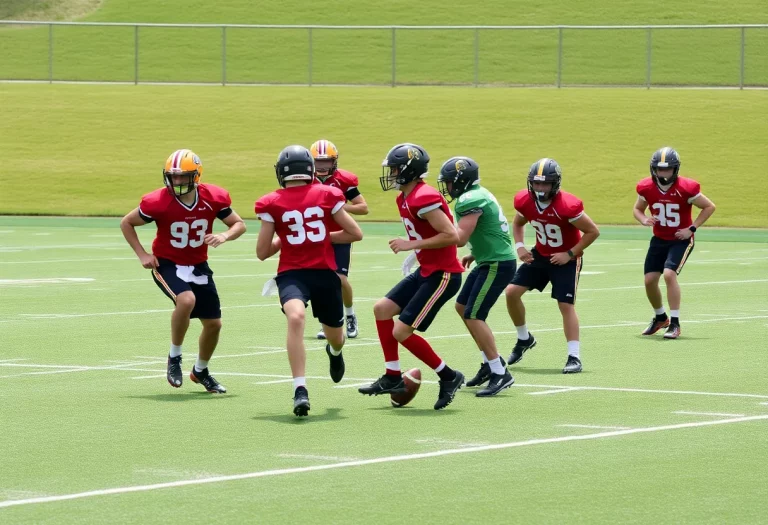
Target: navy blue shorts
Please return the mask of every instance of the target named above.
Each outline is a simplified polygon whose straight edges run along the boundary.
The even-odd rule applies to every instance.
[[[687,240],[666,240],[653,236],[651,239],[644,266],[644,274],[656,272],[662,273],[666,269],[670,269],[674,271],[678,274],[682,271],[683,267],[694,247],[694,240],[693,236]]]
[[[177,265],[170,260],[158,258],[159,266],[152,270],[152,276],[154,281],[164,294],[176,304],[176,296],[187,291],[192,291],[195,297],[195,305],[189,318],[212,319],[221,319],[220,301],[213,278],[213,273],[206,261],[195,266],[194,275],[199,276],[204,275],[208,277],[208,284],[200,285],[193,283],[188,283],[177,276]]]
[[[579,277],[583,265],[582,256],[578,257],[563,265],[553,265],[548,256],[542,256],[534,249],[532,253],[535,259],[529,264],[521,263],[511,283],[520,286],[541,291],[551,282],[552,286],[551,297],[562,303],[574,304],[578,285]]]
[[[348,276],[351,259],[351,244],[333,244],[333,247],[335,255],[335,260],[337,267],[337,273]]]
[[[398,320],[424,333],[430,325],[443,305],[458,292],[461,285],[461,273],[435,272],[426,277],[421,276],[420,271],[416,270],[402,280],[386,294],[386,297],[398,305],[401,310]]]
[[[301,299],[305,306],[311,302],[313,316],[326,326],[337,328],[344,325],[344,313],[341,288],[341,280],[334,270],[307,269],[305,270],[291,270],[280,273],[275,278],[278,287],[281,306],[291,299]]]
[[[486,320],[490,310],[514,277],[516,269],[516,261],[512,260],[483,263],[476,266],[469,274],[455,302],[465,306],[464,319],[471,319]]]

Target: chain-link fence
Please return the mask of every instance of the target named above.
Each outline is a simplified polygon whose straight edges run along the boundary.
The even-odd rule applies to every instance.
[[[0,81],[84,82],[336,85],[546,85],[558,87],[580,85],[615,86],[677,86],[768,87],[768,24],[741,25],[609,26],[343,26],[162,24],[45,22],[0,21]]]

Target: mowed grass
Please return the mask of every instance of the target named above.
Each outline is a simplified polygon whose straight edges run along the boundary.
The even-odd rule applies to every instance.
[[[479,162],[483,181],[510,211],[514,194],[524,186],[529,166],[540,157],[554,157],[564,169],[563,188],[584,199],[587,211],[598,223],[630,223],[636,182],[647,175],[651,153],[663,145],[675,146],[683,158],[682,174],[700,180],[704,193],[719,206],[710,225],[764,228],[768,222],[768,179],[759,176],[759,166],[767,165],[768,91],[667,91],[582,89],[576,90],[437,88],[275,88],[160,86],[40,86],[0,85],[0,140],[5,147],[0,213],[31,214],[122,215],[137,205],[141,195],[162,185],[161,170],[166,157],[179,148],[191,148],[201,156],[205,169],[203,180],[229,189],[238,213],[253,218],[253,201],[276,188],[273,166],[278,152],[289,143],[308,145],[320,138],[332,139],[341,151],[340,166],[356,173],[371,211],[366,220],[398,220],[392,194],[380,190],[381,160],[392,145],[405,141],[420,143],[430,152],[433,185],[442,161],[454,155],[469,155]]]
[[[312,31],[310,68],[310,35],[306,29],[229,29],[224,37],[220,29],[140,28],[136,53],[135,34],[133,27],[54,27],[50,45],[48,27],[7,27],[0,31],[0,78],[38,80],[68,80],[166,82],[310,83],[387,84],[393,82],[393,37],[391,29],[317,29]],[[384,3],[339,1],[324,2],[322,10],[306,2],[260,2],[257,10],[246,0],[219,1],[214,11],[204,2],[108,0],[84,20],[96,22],[370,25],[583,25],[768,23],[768,6],[759,0],[739,1],[739,8],[711,1],[698,4],[694,13],[685,1],[620,3],[576,1],[537,4],[496,0],[482,3],[420,2],[417,10],[402,0]],[[557,83],[558,30],[421,30],[401,29],[394,36],[394,81],[400,84],[553,84]],[[738,85],[740,81],[741,30],[735,29],[681,30],[655,29],[651,38],[651,82],[656,85]],[[561,84],[645,85],[648,38],[645,30],[568,30],[563,33]],[[768,86],[768,28],[751,28],[745,31],[744,84]],[[5,18],[24,17],[19,7],[6,11]],[[80,14],[83,0],[73,3],[73,14]],[[49,45],[53,48],[52,72],[48,61]],[[33,13],[37,2],[29,2]]]
[[[382,357],[375,333],[371,304],[398,281],[401,258],[388,252],[386,241],[401,232],[399,225],[365,225],[366,239],[355,247],[351,276],[362,333],[346,347],[347,375],[338,387],[329,380],[323,345],[313,339],[317,326],[311,319],[306,328],[311,413],[305,421],[292,416],[290,373],[284,350],[285,321],[273,298],[260,297],[261,284],[275,271],[277,261],[257,262],[253,256],[256,225],[241,239],[211,252],[211,263],[222,299],[224,330],[210,369],[231,391],[223,397],[208,396],[188,382],[175,391],[164,380],[170,306],[122,239],[114,219],[0,218],[0,370],[4,430],[0,435],[0,520],[4,523],[166,523],[169,514],[201,512],[218,520],[266,523],[402,523],[406,513],[424,523],[480,523],[506,516],[519,522],[638,523],[765,522],[768,491],[764,482],[768,391],[762,372],[766,367],[768,240],[764,232],[703,229],[683,274],[683,338],[673,341],[638,336],[651,314],[641,285],[647,230],[610,227],[587,253],[578,295],[584,374],[566,377],[560,373],[566,355],[559,312],[547,293],[526,295],[529,326],[540,342],[512,371],[518,383],[494,399],[478,399],[465,387],[445,412],[431,409],[438,392],[434,374],[402,350],[404,367],[421,366],[426,382],[411,406],[395,411],[385,398],[360,397],[354,385],[381,374]],[[472,375],[480,358],[449,302],[426,336],[450,365]],[[182,486],[158,486],[144,491],[7,507],[9,501],[185,481],[201,483],[213,477],[252,473],[261,477]],[[516,337],[502,302],[489,318],[502,354],[507,357]],[[199,325],[193,323],[184,346],[184,370],[192,367]],[[148,247],[154,228],[139,230]]]

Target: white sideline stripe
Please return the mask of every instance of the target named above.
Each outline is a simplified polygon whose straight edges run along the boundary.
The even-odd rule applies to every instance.
[[[710,264],[714,263],[738,261],[755,260],[768,261],[768,258],[764,257],[755,257],[753,258],[728,258],[716,259],[694,260],[686,262],[686,264]],[[590,268],[597,267],[606,267],[629,266],[635,266],[642,267],[644,261],[640,260],[636,262],[614,263],[589,263]]]
[[[345,462],[354,461],[359,461],[359,458],[349,457],[326,456],[320,455],[313,455],[291,454],[277,454],[276,456],[281,458],[294,459],[294,458],[303,459],[325,461],[341,461]]]
[[[768,399],[768,395],[737,393],[706,392],[696,391],[663,390],[655,389],[628,388],[616,387],[580,386],[571,388],[582,390],[609,391],[623,392],[640,393],[674,394],[681,395],[699,395],[723,397],[739,397],[763,399]],[[564,389],[564,385],[517,384],[516,382],[515,387]]]
[[[129,378],[131,379],[151,379],[162,378],[166,377],[166,374],[157,374],[159,375],[140,376],[134,377]]]
[[[258,385],[265,385],[278,384],[289,383],[293,381],[292,377],[291,379],[282,379],[269,381],[259,382],[255,382],[251,384]]]
[[[593,425],[571,424],[561,424],[556,427],[575,428],[599,429],[616,430],[628,430],[632,428],[630,427],[609,426]]]
[[[703,286],[727,284],[738,284],[749,283],[768,282],[768,279],[756,279],[752,280],[717,281],[705,282],[695,282],[691,283],[687,282],[680,282],[680,286]],[[606,288],[579,288],[579,292],[588,291],[588,292],[595,291],[629,290],[632,289],[645,289],[645,285],[639,286],[610,287]],[[659,284],[664,285],[664,282]]]
[[[81,278],[62,277],[58,278],[42,278],[20,279],[0,279],[0,286],[26,285],[27,284],[60,284],[83,283],[95,281],[93,278]]]
[[[0,502],[0,508],[24,505],[72,500],[100,496],[144,492],[161,489],[216,483],[303,473],[406,461],[454,455],[480,452],[554,443],[591,440],[635,434],[746,422],[768,419],[768,415],[746,417],[650,427],[646,427],[589,434],[529,440],[454,449],[448,449],[422,453],[390,456],[361,460],[294,468],[266,470],[233,475],[184,480],[172,482],[111,488],[54,496],[4,501]]]
[[[529,393],[529,395],[544,395],[560,393],[573,391],[580,389],[577,387],[565,387],[563,388],[534,392]]]
[[[758,403],[761,405],[768,405],[768,402],[760,402],[762,403]]]
[[[742,414],[721,413],[709,412],[704,412],[682,411],[676,411],[672,414],[685,415],[710,416],[727,417],[743,417],[746,415]]]
[[[14,358],[12,359],[8,359],[0,360],[0,363],[6,363],[18,361],[25,361],[28,359],[24,358]]]

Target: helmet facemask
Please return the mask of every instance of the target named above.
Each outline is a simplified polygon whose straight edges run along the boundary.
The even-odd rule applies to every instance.
[[[164,170],[163,172],[165,184],[168,189],[174,196],[179,197],[191,193],[196,189],[199,179],[199,171],[189,171],[183,172],[179,170],[172,170],[169,172]],[[182,180],[175,184],[173,179],[178,179],[186,177],[186,181]]]

